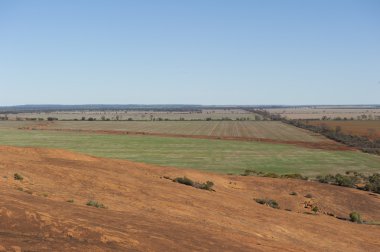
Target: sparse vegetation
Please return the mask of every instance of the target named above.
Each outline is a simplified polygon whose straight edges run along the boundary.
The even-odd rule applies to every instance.
[[[368,177],[368,180],[365,186],[365,190],[375,192],[380,194],[380,176],[379,172]]]
[[[355,185],[358,181],[358,177],[356,176],[342,175],[338,173],[335,176],[330,174],[329,175],[321,176],[317,176],[316,178],[319,182],[324,183],[334,184],[335,185],[347,187],[354,187]]]
[[[204,190],[215,191],[211,188],[215,185],[214,184],[212,181],[208,181],[205,183],[201,183],[192,181],[192,180],[186,177],[178,177],[174,179],[173,178],[173,182],[175,182],[189,186],[191,186],[200,189]]]
[[[359,173],[355,171],[349,171],[344,175],[339,174],[333,175],[329,174],[324,176],[316,176],[317,181],[322,183],[326,183],[341,186],[355,188],[373,192],[380,193],[380,173],[375,173],[369,176]]]
[[[312,213],[313,211],[315,215],[319,210],[318,206],[313,206],[311,210],[312,210]]]
[[[289,174],[282,174],[282,175],[271,172],[267,173],[260,171],[246,169],[243,174],[240,175],[245,176],[250,176],[248,175],[263,177],[278,178],[295,179],[308,180],[308,177],[302,176],[302,175],[297,173]]]
[[[194,187],[205,190],[209,190],[209,191],[213,190],[212,188],[214,184],[212,181],[208,181],[205,183],[196,183]]]
[[[92,206],[98,208],[105,208],[105,206],[103,204],[93,200],[91,200],[87,202],[86,205],[88,206]]]
[[[309,198],[313,198],[313,195],[311,193],[307,193],[304,197]]]
[[[14,179],[17,180],[22,181],[23,180],[23,176],[17,173],[14,174]]]
[[[271,199],[265,199],[259,198],[254,200],[256,201],[256,202],[260,204],[269,206],[273,208],[278,209],[280,208],[278,203],[275,200]]]
[[[361,224],[363,223],[361,216],[358,212],[351,212],[349,216],[350,217],[350,221],[353,222]]]
[[[292,192],[288,195],[297,196],[298,194],[296,192]]]
[[[304,176],[300,175],[302,174],[295,173],[293,174],[287,174],[281,175],[281,178],[298,179],[303,180],[308,180],[308,177]]]
[[[74,203],[74,200],[72,199],[67,200],[68,203]]]
[[[190,186],[194,186],[194,182],[190,179],[186,177],[178,177],[174,179],[173,182],[175,182],[186,185]]]

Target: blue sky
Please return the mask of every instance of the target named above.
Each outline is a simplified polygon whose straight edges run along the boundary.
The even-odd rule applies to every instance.
[[[0,105],[31,104],[144,104],[355,104],[380,104],[380,1],[374,0],[340,1],[306,0],[250,1],[236,0],[140,1],[97,1],[92,0],[38,1],[0,0]]]

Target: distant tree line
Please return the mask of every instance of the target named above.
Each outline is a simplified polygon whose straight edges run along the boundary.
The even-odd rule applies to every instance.
[[[305,123],[305,120],[297,119],[286,119],[277,114],[272,114],[265,110],[250,110],[253,112],[263,116],[264,120],[282,121],[282,122],[304,129],[323,135],[328,138],[333,140],[344,144],[348,146],[357,148],[362,151],[368,153],[380,155],[380,139],[372,140],[366,137],[347,134],[343,133],[340,126],[335,127],[335,129],[330,128],[323,124],[318,126]],[[360,117],[364,119],[368,117]]]
[[[351,147],[357,148],[363,151],[363,152],[380,155],[380,139],[372,140],[366,137],[347,134],[343,133],[340,126],[335,127],[335,129],[330,128],[325,125],[320,125],[318,126],[306,124],[303,120],[294,120],[282,119],[281,121],[288,124],[317,133],[321,134],[332,140],[342,143]]]

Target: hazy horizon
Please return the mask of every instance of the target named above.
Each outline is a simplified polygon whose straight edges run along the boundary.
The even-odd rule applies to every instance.
[[[380,14],[380,2],[375,0],[357,1],[250,1],[194,1],[188,2],[168,1],[19,1],[0,1],[0,106],[23,104],[188,104],[221,105],[229,104],[244,105],[335,105],[374,104],[379,103],[380,84]]]
[[[90,103],[88,104],[24,104],[4,105],[0,105],[0,107],[11,107],[34,106],[201,106],[208,107],[206,106],[226,107],[243,106],[241,107],[248,106],[282,106],[286,107],[286,106],[290,107],[294,106],[296,107],[309,106],[307,107],[316,106],[338,106],[336,107],[343,106],[341,107],[348,106],[359,106],[357,107],[364,106],[380,106],[380,103],[368,104],[205,104],[183,103],[184,104],[178,103],[129,103],[123,104],[101,103]]]

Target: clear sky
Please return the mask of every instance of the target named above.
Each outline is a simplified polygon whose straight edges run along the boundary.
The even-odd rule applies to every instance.
[[[110,0],[54,0],[38,1],[0,0],[0,105],[33,104],[237,104],[380,104],[380,0],[298,0],[257,1],[251,0],[182,0],[163,1],[127,0],[122,1]]]

